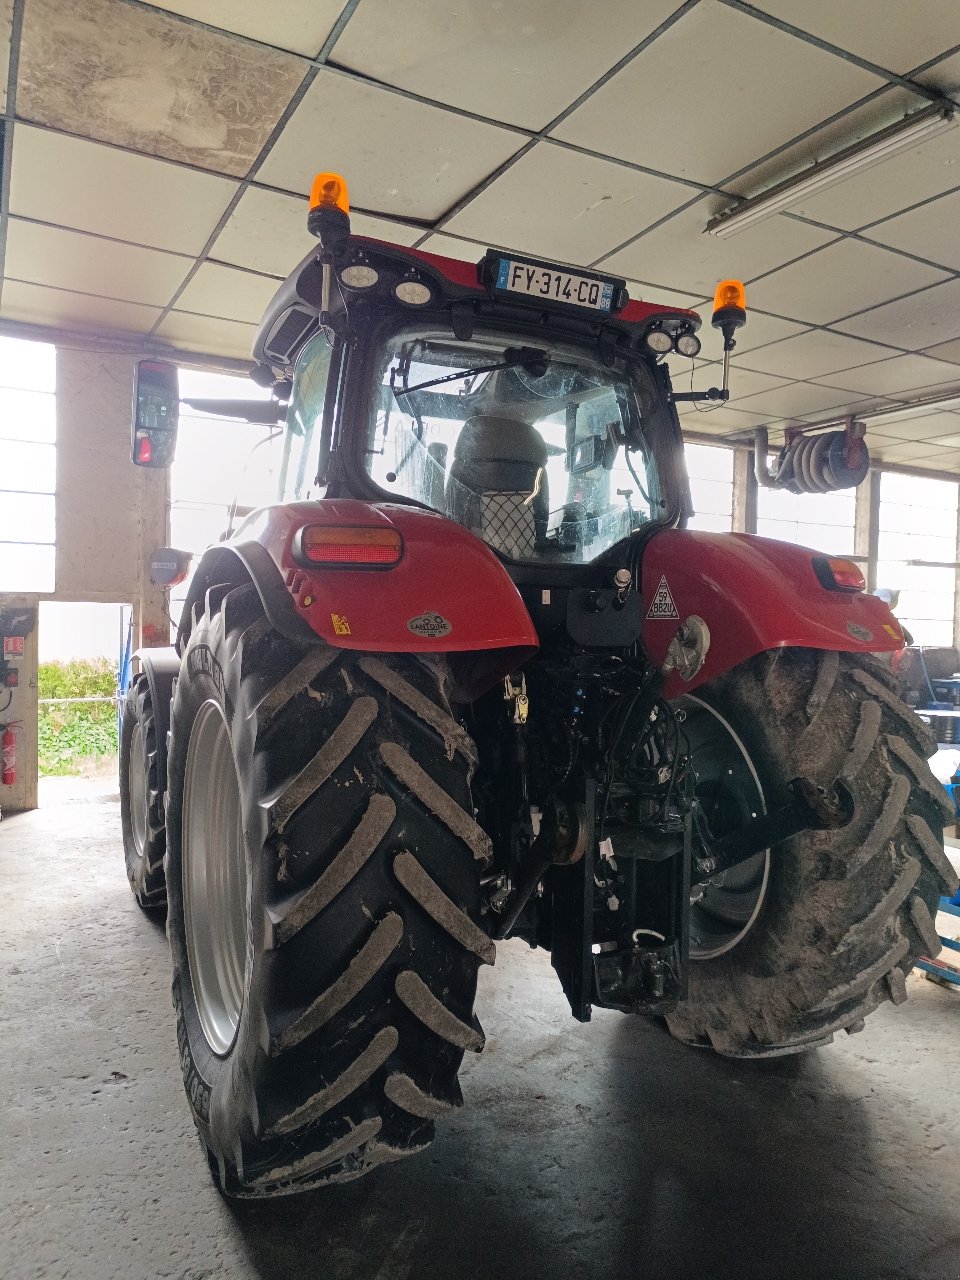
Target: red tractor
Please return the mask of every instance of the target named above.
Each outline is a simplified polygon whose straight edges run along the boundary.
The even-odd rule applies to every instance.
[[[697,354],[696,313],[628,300],[623,281],[490,250],[477,265],[351,235],[343,180],[321,175],[308,220],[320,243],[277,292],[256,339],[254,380],[273,387],[273,401],[238,407],[256,420],[286,421],[282,492],[200,560],[172,650],[145,650],[123,712],[121,792],[128,877],[142,907],[167,905],[180,1055],[189,1102],[216,1181],[228,1196],[273,1196],[354,1178],[427,1145],[437,1120],[462,1102],[456,1076],[463,1054],[484,1046],[473,1008],[478,966],[494,963],[495,941],[515,936],[547,950],[576,1019],[589,1020],[592,1005],[663,1017],[675,1038],[737,1058],[763,1058],[823,1046],[886,1001],[903,1002],[910,967],[939,948],[933,917],[939,895],[957,884],[941,842],[950,807],[925,762],[935,743],[875,654],[902,647],[900,626],[850,563],[754,536],[685,531],[691,504],[667,353]],[[177,403],[162,365],[140,366],[133,460],[163,467],[172,459]],[[714,316],[728,353],[744,315],[742,286],[727,281]]]

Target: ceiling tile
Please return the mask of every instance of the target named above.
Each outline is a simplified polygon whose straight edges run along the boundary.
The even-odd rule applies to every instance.
[[[306,229],[307,203],[302,197],[249,187],[242,196],[210,252],[210,257],[258,271],[285,277],[318,244]],[[353,234],[366,235],[405,245],[412,244],[423,235],[423,228],[370,216],[351,209],[351,227]]]
[[[176,302],[177,309],[209,316],[252,323],[258,325],[267,306],[280,284],[276,278],[239,270],[215,263],[206,262],[201,265]]]
[[[17,116],[77,134],[235,176],[246,174],[305,74],[307,64],[292,55],[255,45],[117,0],[32,0],[26,5],[18,81]]]
[[[954,192],[927,203],[870,228],[866,234],[873,240],[927,259],[955,270],[960,270],[960,192]],[[956,177],[960,179],[960,162],[958,162]]]
[[[7,279],[3,283],[2,298],[0,302],[0,318],[52,327],[100,331],[108,330],[146,334],[161,313],[159,308],[151,307]]]
[[[322,147],[323,167],[346,174],[353,203],[372,211],[435,220],[519,149],[524,140],[516,133],[468,119],[324,68],[318,75],[257,175],[262,182],[292,191],[308,192],[318,163],[318,144]]]
[[[928,88],[933,88],[946,97],[950,97],[956,102],[960,97],[960,52],[944,59],[926,71],[916,75],[916,82]]]
[[[479,114],[537,130],[545,126],[674,11],[676,0],[604,0],[602,23],[594,10],[578,0],[513,0],[482,4],[449,5],[448,0],[364,0],[336,45],[337,63],[379,80]]]
[[[956,0],[924,0],[908,20],[901,0],[793,0],[753,0],[756,7],[827,42],[892,71],[903,74],[959,42]]]
[[[428,236],[418,248],[430,253],[470,262],[479,261],[487,247],[499,247],[485,242],[476,242],[436,233]]]
[[[960,338],[960,280],[954,279],[912,296],[895,301],[843,322],[844,331],[859,336],[885,342],[911,350],[926,349],[929,355],[936,345]]]
[[[222,177],[200,173],[158,159],[136,155],[96,143],[18,124],[15,128],[10,193],[10,213],[46,221],[53,215],[73,227],[154,247],[195,254],[201,251],[237,188],[237,183]]]
[[[700,295],[645,282],[627,278],[627,287],[631,299],[664,307],[675,307],[698,311],[703,319],[711,300]],[[707,330],[707,342],[710,335]]]
[[[877,345],[846,337],[824,330],[812,330],[739,358],[750,369],[796,379],[807,379],[820,377],[838,369],[847,369],[853,364],[881,359],[890,352]]]
[[[249,360],[257,329],[254,325],[171,310],[158,327],[154,336],[186,350],[216,355],[225,355]]]
[[[934,358],[938,358],[956,364],[960,364],[960,339],[953,339],[953,340],[934,346],[927,348],[926,354]]]
[[[892,356],[887,359],[823,376],[819,379],[822,383],[863,394],[897,396],[922,388],[933,387],[955,381],[960,382],[960,368],[948,362],[935,360],[922,355]]]
[[[885,83],[879,78],[721,4],[700,4],[663,34],[556,129],[558,137],[668,173],[714,184]],[[718,101],[717,58],[720,50],[736,51],[735,59],[724,64],[724,89]],[[681,127],[674,127],[670,105],[678,100],[682,101]]]
[[[690,403],[681,408],[680,418],[683,429],[690,432],[705,430],[718,431],[722,429],[725,433],[748,432],[769,422],[769,415],[747,411],[725,405],[711,407],[705,406],[699,409]]]
[[[288,2],[266,6],[261,0],[169,0],[153,0],[155,6],[243,36],[311,57],[318,54],[344,6],[344,0],[310,0],[309,4]]]
[[[758,311],[750,306],[747,313],[747,325],[736,332],[736,353],[740,355],[779,341],[785,338],[795,336],[807,331],[803,325]],[[712,311],[712,299],[709,304]]]
[[[828,324],[842,317],[945,279],[943,272],[878,247],[847,239],[829,246],[803,260],[776,271],[753,283],[750,290],[751,300],[764,309],[816,324]]]
[[[828,243],[836,237],[831,233],[782,216],[772,217],[748,231],[725,241],[703,233],[716,207],[716,196],[698,202],[603,261],[601,268],[638,279],[652,279],[712,298],[718,280],[732,277],[749,280]],[[755,302],[751,289],[748,293],[748,306]],[[631,233],[629,227],[622,239]]]
[[[452,233],[485,239],[538,256],[585,265],[683,202],[690,195],[690,188],[541,141],[445,224]]]
[[[960,128],[955,128],[869,168],[820,193],[805,198],[792,206],[790,212],[846,230],[855,230],[889,216],[950,189],[960,183]],[[828,157],[843,146],[850,145],[866,135],[851,133],[844,142],[814,155],[813,159]],[[917,99],[910,112],[926,104]]]
[[[752,395],[738,403],[738,407],[751,412],[766,413],[778,417],[808,415],[834,410],[851,402],[851,396],[847,393],[809,383],[796,382],[771,391],[765,391],[757,395]],[[731,387],[735,376],[731,373]]]
[[[192,259],[138,246],[128,245],[82,233],[11,218],[8,224],[4,270],[6,276],[24,281],[162,307],[166,305],[192,265]]]
[[[6,100],[13,4],[13,0],[0,0],[0,112],[4,112],[6,108]]]
[[[731,359],[730,376],[730,398],[728,403],[743,407],[738,402],[749,396],[764,392],[770,392],[789,385],[789,379],[756,372],[740,368],[735,354]],[[708,365],[701,366],[700,377],[705,383],[720,382],[723,368],[719,362],[712,362]]]
[[[885,445],[878,451],[883,460],[905,463],[930,458],[940,453],[930,442],[910,442],[908,443],[893,443]]]

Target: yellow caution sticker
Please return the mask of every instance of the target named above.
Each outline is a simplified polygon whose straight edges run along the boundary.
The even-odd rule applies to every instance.
[[[898,640],[902,639],[902,632],[894,626],[890,624],[884,624],[883,628],[893,639]]]
[[[346,636],[351,634],[351,628],[346,617],[335,613],[331,613],[331,621],[334,632],[337,635]]]

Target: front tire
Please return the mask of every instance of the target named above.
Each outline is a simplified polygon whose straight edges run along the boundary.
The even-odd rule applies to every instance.
[[[472,741],[448,711],[445,663],[432,656],[361,655],[321,645],[302,647],[279,635],[266,621],[254,588],[213,589],[186,645],[173,703],[167,813],[169,925],[180,1052],[186,1091],[215,1177],[226,1194],[251,1197],[282,1195],[359,1177],[378,1165],[421,1150],[433,1136],[434,1120],[462,1103],[456,1074],[465,1049],[480,1050],[484,1039],[472,1011],[479,963],[493,963],[494,945],[478,927],[480,869],[489,856],[489,841],[473,820],[468,782],[476,759]]]
[[[775,808],[787,802],[786,783],[801,775],[825,785],[842,776],[854,796],[855,814],[849,825],[839,830],[803,833],[738,869],[742,883],[716,887],[715,931],[735,944],[713,943],[690,962],[689,995],[666,1021],[675,1037],[735,1057],[769,1057],[828,1044],[837,1030],[860,1031],[864,1018],[883,1002],[901,1003],[907,997],[905,977],[921,955],[936,954],[940,946],[933,920],[940,894],[951,891],[958,881],[943,851],[942,831],[953,812],[924,758],[936,748],[928,729],[898,697],[889,673],[870,657],[809,650],[765,652],[698,691],[696,696],[733,730],[759,787],[748,784],[741,808]],[[731,754],[729,777],[747,773]],[[717,814],[723,810],[717,783],[710,794]],[[737,896],[744,902],[739,917],[749,926],[738,935]],[[691,759],[695,778],[699,762],[694,748]],[[712,906],[708,895],[698,909]]]
[[[166,902],[164,863],[166,839],[162,804],[160,754],[163,744],[158,741],[155,715],[148,677],[142,672],[132,677],[121,709],[119,785],[122,831],[126,870],[132,890],[140,906],[146,910],[162,908]]]

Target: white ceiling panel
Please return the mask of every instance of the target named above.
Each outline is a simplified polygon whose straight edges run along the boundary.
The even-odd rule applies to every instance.
[[[11,29],[13,6],[13,0],[0,0],[0,112],[6,111],[6,102]]]
[[[960,280],[954,279],[917,294],[882,306],[843,322],[843,331],[865,338],[885,342],[912,350],[926,350],[928,354],[939,354],[931,349],[960,337]]]
[[[825,330],[811,331],[739,357],[747,368],[780,376],[807,379],[820,377],[836,370],[881,359],[890,354],[888,350],[878,345],[847,337]]]
[[[604,0],[602,22],[595,9],[579,0],[513,0],[509,3],[471,0],[452,6],[445,0],[364,0],[336,45],[336,62],[370,77],[479,114],[537,130],[547,125],[675,10],[675,0]]]
[[[949,97],[956,101],[960,100],[960,52],[942,60],[928,70],[917,75],[916,81],[928,88],[934,89],[945,96]],[[953,46],[960,42],[955,39],[949,43]]]
[[[807,331],[806,327],[796,322],[769,315],[751,308],[748,296],[747,324],[736,332],[736,353],[740,356],[785,338],[795,336]],[[712,299],[709,299],[703,312],[704,324],[709,330]],[[718,330],[716,339],[720,341]]]
[[[470,262],[475,262],[480,260],[488,247],[498,247],[484,243],[479,243],[437,233],[429,236],[417,247],[426,252]]]
[[[960,191],[944,196],[899,215],[870,229],[869,238],[890,246],[925,258],[954,270],[960,271]],[[960,179],[960,162],[956,176]]]
[[[306,228],[308,204],[305,198],[256,188],[247,188],[209,253],[212,258],[266,273],[285,277],[318,244]],[[423,228],[370,216],[351,209],[351,227],[355,234],[367,235],[403,245],[411,245],[423,235]]]
[[[154,336],[183,349],[203,353],[221,354],[243,359],[249,359],[257,329],[256,325],[171,310],[158,327]]]
[[[850,239],[837,242],[800,261],[772,273],[751,285],[750,295],[754,303],[764,309],[782,311],[792,318],[817,324],[828,324],[842,317],[945,279],[945,273],[892,252]],[[861,332],[844,323],[843,328],[856,333]]]
[[[960,365],[960,339],[954,339],[925,349],[926,354],[934,358]]]
[[[846,230],[854,230],[890,216],[950,189],[960,184],[960,126],[935,137],[910,150],[900,153],[818,194],[805,198],[792,207],[790,212]],[[860,135],[853,134],[842,146],[857,141]],[[824,155],[833,154],[840,147],[831,147]],[[913,110],[926,104],[917,99]]]
[[[68,291],[35,284],[5,279],[0,300],[0,319],[74,329],[107,330],[138,333],[145,333],[161,314],[161,309],[139,304]]]
[[[689,198],[690,188],[541,141],[446,224],[451,233],[484,239],[543,257],[585,265]]]
[[[848,393],[804,382],[798,382],[750,396],[738,403],[737,407],[751,412],[768,413],[773,417],[808,415],[831,411],[851,403],[852,398]],[[734,383],[734,377],[731,373],[731,389]]]
[[[133,154],[93,142],[19,124],[15,127],[10,192],[10,213],[45,221],[54,215],[72,227],[162,249],[188,253],[200,252],[238,187],[232,180],[191,170],[154,158]]]
[[[24,13],[16,109],[20,118],[238,177],[247,173],[306,72],[307,63],[290,54],[252,44],[119,0],[27,0]]]
[[[884,81],[742,13],[717,4],[700,4],[676,23],[558,127],[556,136],[663,172],[715,184],[839,110],[883,85]],[[670,105],[682,100],[682,127],[675,119]],[[720,65],[718,51],[727,51]]]
[[[344,6],[344,0],[283,0],[266,6],[261,0],[156,0],[155,6],[246,37],[311,57],[318,54]]]
[[[756,394],[775,391],[788,385],[789,379],[752,371],[740,367],[735,354],[731,359],[730,376],[730,400],[726,403],[733,404]],[[710,362],[699,365],[694,381],[697,386],[719,385],[722,375],[722,366],[720,362]],[[737,407],[747,407],[737,403]]]
[[[960,368],[945,361],[937,360],[921,355],[903,355],[825,375],[817,380],[825,384],[865,395],[899,395],[903,393],[920,394],[921,389],[934,388],[955,382],[960,383]]]
[[[675,285],[690,292],[712,297],[718,281],[731,277],[748,281],[835,239],[834,234],[778,215],[739,235],[723,240],[703,233],[715,205],[715,197],[697,203],[602,262],[602,269],[639,279],[663,281],[664,287]],[[748,289],[748,307],[755,301],[752,289]]]
[[[521,147],[523,139],[516,133],[464,118],[323,68],[302,101],[257,176],[264,184],[307,194],[317,170],[334,170],[345,175],[353,202],[368,209],[415,218],[436,219]]]
[[[627,278],[627,287],[631,299],[666,307],[677,307],[697,311],[700,315],[703,322],[707,325],[706,340],[709,344],[710,335],[708,310],[710,301],[699,295],[676,289],[667,289],[663,286]]]
[[[192,264],[191,258],[109,240],[83,233],[11,218],[8,225],[4,271],[7,276],[23,281],[161,307],[166,305],[187,274]]]
[[[280,283],[276,278],[257,274],[214,263],[207,262],[201,265],[176,302],[177,309],[209,316],[258,324],[267,305],[275,293]]]
[[[828,0],[753,0],[756,7],[825,41],[885,68],[903,74],[927,61],[943,50],[960,42],[957,0],[915,0],[910,7],[910,21],[904,22],[903,0]]]
[[[688,432],[707,431],[713,432],[736,433],[742,431],[748,432],[770,421],[769,415],[724,405],[697,407],[691,404],[680,406],[680,418],[683,429]]]

